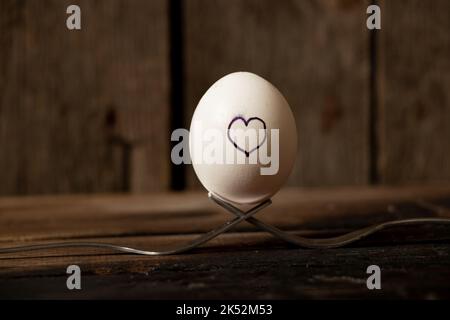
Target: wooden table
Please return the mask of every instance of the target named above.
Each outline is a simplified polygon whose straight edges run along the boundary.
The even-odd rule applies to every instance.
[[[289,298],[414,298],[422,299],[450,298],[450,225],[429,225],[397,227],[382,231],[348,247],[323,250],[294,248],[244,222],[230,232],[189,253],[171,256],[142,256],[119,253],[107,250],[83,248],[57,249],[0,255],[0,298],[114,298],[173,299],[260,298],[268,299]],[[152,250],[185,242],[221,224],[232,216],[208,200],[204,192],[143,195],[89,195],[0,198],[0,247],[60,241],[87,241],[106,242]],[[259,219],[300,235],[312,237],[325,237],[339,234],[374,223],[400,218],[450,216],[450,185],[396,188],[353,188],[328,190],[285,189],[273,198],[273,204],[256,215]],[[66,267],[73,264],[80,266],[82,273],[82,290],[68,290]],[[368,290],[366,284],[368,265],[377,264],[381,269],[381,290]]]

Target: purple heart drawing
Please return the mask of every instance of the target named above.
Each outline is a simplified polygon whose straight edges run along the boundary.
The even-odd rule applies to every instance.
[[[240,116],[236,116],[238,117],[233,118],[229,124],[228,127],[227,134],[228,138],[235,148],[244,153],[247,157],[254,151],[259,149],[259,147],[263,145],[266,140],[267,136],[267,134],[265,130],[264,133],[264,137],[261,143],[260,143],[255,147],[251,149],[248,151],[243,148],[240,147],[233,139],[230,135],[230,129],[235,122],[238,121],[242,121],[245,125],[247,128],[251,121],[258,121],[262,123],[264,131],[265,129],[266,131],[266,125],[264,121],[261,118],[257,117],[250,117],[247,121],[244,117]]]

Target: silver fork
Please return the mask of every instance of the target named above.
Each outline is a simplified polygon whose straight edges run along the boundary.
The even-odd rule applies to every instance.
[[[341,247],[359,240],[369,235],[386,228],[401,225],[409,225],[427,223],[441,223],[450,224],[450,218],[418,218],[397,220],[385,222],[373,225],[347,233],[346,234],[334,237],[318,239],[311,239],[290,234],[275,227],[265,223],[253,217],[250,217],[245,220],[261,229],[270,233],[276,237],[294,245],[301,247],[319,249],[323,249]],[[210,199],[230,212],[239,217],[243,216],[244,212],[232,205],[220,199],[209,193],[208,195]]]
[[[5,248],[0,248],[0,254],[23,252],[57,248],[76,247],[89,247],[109,249],[121,252],[152,256],[177,254],[188,251],[209,241],[232,228],[241,222],[249,218],[256,213],[271,204],[271,200],[266,200],[245,213],[241,211],[241,214],[233,219],[214,229],[200,236],[187,244],[180,247],[173,248],[160,251],[149,251],[106,243],[92,242],[59,242],[44,244],[20,246]]]
[[[380,223],[350,232],[340,236],[318,239],[312,239],[293,235],[252,217],[259,211],[268,206],[272,203],[270,199],[263,202],[246,212],[220,199],[209,193],[208,196],[211,200],[236,216],[233,220],[229,221],[205,234],[182,246],[160,251],[149,251],[111,244],[106,243],[88,242],[62,242],[4,248],[0,248],[0,254],[23,252],[56,248],[75,247],[91,247],[109,249],[121,252],[152,256],[177,254],[185,252],[195,248],[209,241],[232,228],[244,220],[250,223],[282,240],[299,247],[319,249],[335,248],[347,245],[383,229],[394,226],[419,224],[426,223],[433,223],[450,224],[450,218],[420,218],[397,220]]]

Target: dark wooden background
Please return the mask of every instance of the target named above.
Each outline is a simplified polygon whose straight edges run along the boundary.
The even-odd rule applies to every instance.
[[[450,180],[450,39],[450,2],[446,0],[421,1],[415,0],[378,1],[382,11],[382,31],[370,32],[366,27],[366,9],[370,1],[348,0],[188,0],[180,2],[175,0],[0,0],[0,195],[56,193],[80,193],[126,191],[135,192],[164,191],[173,187],[190,189],[199,187],[191,168],[173,168],[170,163],[170,131],[177,126],[188,127],[193,110],[201,96],[213,82],[228,73],[241,70],[254,72],[270,80],[284,93],[294,112],[299,132],[299,150],[297,162],[289,184],[295,186],[319,186],[427,183]],[[78,4],[82,11],[82,31],[69,31],[66,27],[66,9],[69,4]]]

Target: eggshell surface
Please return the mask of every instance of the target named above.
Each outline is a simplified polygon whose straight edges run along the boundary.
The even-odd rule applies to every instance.
[[[189,143],[192,163],[195,171],[201,183],[209,192],[226,201],[236,204],[255,204],[271,197],[280,189],[287,179],[293,167],[297,151],[297,132],[294,118],[291,110],[285,98],[271,83],[259,76],[248,72],[236,72],[221,78],[210,87],[198,103],[191,122]],[[255,129],[262,133],[252,145],[240,143],[238,137],[231,134],[234,128],[243,129]],[[212,163],[205,160],[205,152],[211,149],[213,143],[223,144],[223,162]],[[258,159],[257,163],[249,163],[248,159],[264,151],[268,151],[269,163],[263,163]],[[226,163],[227,156],[233,157],[231,153],[247,160],[246,163]],[[266,174],[262,174],[262,168],[266,168]],[[215,134],[204,134],[209,130]]]

